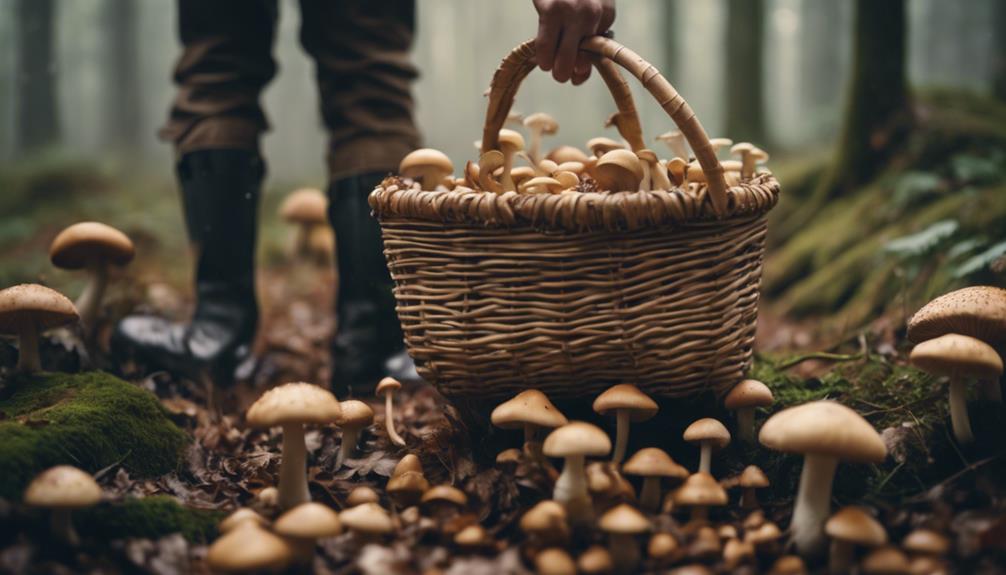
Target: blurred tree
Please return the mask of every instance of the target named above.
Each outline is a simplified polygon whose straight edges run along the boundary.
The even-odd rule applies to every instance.
[[[764,0],[729,0],[727,19],[727,45],[726,82],[727,102],[725,135],[737,141],[751,141],[767,146],[764,119],[763,83],[763,46],[765,26]]]
[[[140,143],[141,109],[139,91],[139,72],[137,58],[137,3],[133,0],[105,0],[104,17],[108,32],[106,46],[107,56],[105,70],[106,80],[104,89],[106,109],[105,119],[108,132],[109,144],[121,150],[127,150]]]
[[[16,0],[15,11],[17,26],[16,56],[17,60],[16,83],[18,116],[16,122],[16,145],[20,153],[27,153],[52,144],[58,139],[59,131],[56,98],[56,84],[53,46],[55,9],[54,0]]]
[[[992,31],[994,38],[992,60],[992,92],[998,99],[1006,101],[1006,2],[999,0],[993,0],[993,14]]]
[[[680,53],[681,49],[681,42],[679,42],[682,27],[679,23],[682,11],[678,4],[678,0],[666,0],[661,3],[663,25],[662,29],[663,51],[663,60],[661,68],[662,74],[673,84],[680,83],[679,73],[682,57]]]
[[[839,104],[841,97],[843,59],[840,50],[842,43],[840,33],[843,14],[843,3],[832,0],[803,0],[801,4],[801,88],[806,120],[812,124],[812,132],[807,136],[818,136],[836,121],[832,112]]]

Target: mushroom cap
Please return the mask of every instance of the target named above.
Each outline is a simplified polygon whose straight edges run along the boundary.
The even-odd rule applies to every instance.
[[[604,153],[598,160],[593,170],[593,174],[598,184],[599,188],[612,191],[636,191],[643,177],[643,169],[641,160],[633,152],[623,149],[616,149]]]
[[[733,155],[742,155],[747,153],[751,153],[755,149],[756,149],[754,145],[749,142],[740,142],[733,145],[730,149],[730,153]]]
[[[966,335],[980,339],[992,345],[999,345],[1006,342],[1006,289],[990,286],[973,286],[957,290],[935,298],[916,312],[908,322],[908,339],[917,343],[951,333]]]
[[[719,450],[729,444],[731,436],[729,432],[721,422],[713,418],[703,418],[697,420],[687,427],[683,434],[683,439],[688,442],[693,443],[709,442]]]
[[[479,547],[488,543],[490,539],[484,527],[478,524],[472,524],[465,527],[454,536],[454,543],[462,547]]]
[[[519,429],[528,424],[548,428],[554,428],[567,424],[568,420],[548,398],[543,392],[535,389],[529,389],[521,392],[511,399],[499,405],[492,411],[491,420],[492,424],[503,429]]]
[[[738,485],[745,488],[754,488],[758,489],[768,487],[770,484],[769,480],[760,467],[753,465],[747,465],[738,478]]]
[[[598,427],[590,423],[579,421],[574,421],[553,430],[546,438],[543,444],[543,453],[550,457],[589,456],[603,456],[609,453],[612,447],[608,435]]]
[[[538,112],[529,115],[523,119],[523,125],[529,129],[533,130],[538,129],[544,134],[555,134],[558,130],[559,126],[557,122],[553,117],[546,113]]]
[[[400,475],[407,472],[414,472],[423,473],[421,461],[414,453],[408,453],[401,458],[393,470],[392,477]]]
[[[401,389],[402,385],[398,380],[389,376],[380,380],[375,389],[375,395],[380,396],[387,392],[394,392]]]
[[[829,518],[825,526],[825,531],[829,537],[860,546],[874,547],[887,543],[887,533],[883,526],[864,509],[857,506],[849,506],[841,509]]]
[[[245,522],[253,522],[261,526],[265,526],[269,524],[268,520],[256,511],[250,508],[239,508],[223,519],[218,525],[218,529],[219,533],[224,534],[232,530]]]
[[[576,575],[576,565],[567,551],[557,547],[553,547],[540,551],[534,558],[535,570],[538,575]]]
[[[357,486],[349,494],[346,501],[346,505],[349,507],[354,507],[366,503],[379,503],[380,497],[376,490],[368,486]]]
[[[563,183],[553,177],[545,176],[538,176],[529,179],[523,182],[523,189],[528,192],[543,190],[548,193],[558,193],[567,188]]]
[[[352,429],[362,429],[372,424],[374,420],[374,411],[367,403],[353,399],[340,402],[341,415],[338,421],[338,425],[343,428]]]
[[[717,138],[711,138],[709,141],[710,145],[717,151],[722,148],[729,147],[733,145],[733,140],[726,138],[721,137]]]
[[[67,465],[59,465],[46,470],[34,478],[28,486],[24,494],[24,501],[27,505],[52,509],[72,509],[88,507],[92,506],[99,502],[102,496],[102,491],[91,475],[75,467]]]
[[[794,555],[786,555],[778,558],[772,565],[768,575],[805,575],[808,573],[806,565],[804,561],[801,557]]]
[[[633,507],[624,503],[622,503],[609,510],[601,516],[598,522],[599,528],[608,533],[623,534],[637,534],[645,532],[650,529],[650,522],[643,514]]]
[[[122,232],[110,226],[97,222],[82,222],[70,226],[61,231],[50,245],[50,261],[57,267],[65,269],[80,269],[95,261],[101,261],[120,266],[128,263],[135,257],[135,249],[132,241]]]
[[[713,476],[704,472],[698,472],[688,477],[683,484],[672,493],[672,500],[676,505],[691,506],[719,506],[726,505],[728,501],[727,494]]]
[[[865,556],[861,564],[861,572],[867,575],[897,575],[909,573],[910,565],[907,557],[902,551],[895,547],[891,546],[884,546],[876,549]]]
[[[688,470],[674,461],[664,450],[658,448],[651,447],[638,450],[623,466],[622,470],[625,474],[641,476],[658,476],[685,479],[689,474]]]
[[[25,326],[33,326],[40,331],[75,322],[79,319],[75,306],[69,299],[54,290],[38,284],[21,284],[0,290],[0,334],[18,334]]]
[[[964,335],[954,334],[946,334],[933,339],[925,340],[914,347],[910,355],[910,362],[915,366],[929,373],[945,376],[969,377],[981,379],[998,379],[1003,372],[1003,361],[994,348],[979,339]]]
[[[621,143],[606,137],[597,137],[589,140],[586,144],[588,149],[590,149],[595,156],[599,158],[609,152],[615,150],[625,150],[625,146]]]
[[[948,552],[950,548],[950,542],[945,536],[931,529],[920,528],[913,531],[906,536],[902,542],[902,547],[907,551],[913,553],[932,555],[942,555]]]
[[[782,537],[782,533],[776,524],[771,522],[766,521],[757,527],[750,529],[746,529],[745,536],[745,540],[757,545],[774,541]]]
[[[441,151],[430,148],[421,148],[411,152],[400,161],[399,172],[401,176],[415,179],[419,177],[428,170],[440,172],[445,176],[453,173],[454,169],[453,165],[449,157]]]
[[[300,188],[290,193],[284,200],[280,208],[280,214],[283,219],[288,222],[302,224],[325,224],[327,220],[328,201],[324,193],[315,188]]]
[[[408,471],[391,477],[386,486],[386,490],[389,495],[411,495],[417,498],[426,492],[430,487],[429,482],[422,473],[413,471]]]
[[[734,386],[724,399],[724,407],[729,410],[735,410],[744,408],[765,407],[771,406],[774,402],[774,398],[770,389],[763,383],[757,380],[751,379],[746,379]]]
[[[499,131],[499,149],[505,153],[506,149],[513,152],[523,150],[525,146],[525,142],[523,137],[519,132],[504,128]]]
[[[553,500],[543,500],[524,513],[519,522],[520,529],[526,533],[546,533],[566,529],[567,512],[563,505]]]
[[[668,572],[668,575],[713,575],[714,573],[710,568],[700,563],[693,563],[677,567]]]
[[[728,568],[737,566],[742,562],[746,560],[752,560],[755,556],[755,549],[753,543],[734,538],[728,538],[723,548],[723,556],[725,564]]]
[[[593,545],[584,551],[577,559],[577,567],[580,573],[587,575],[601,575],[610,573],[614,571],[614,566],[613,559],[609,551],[604,547],[600,545]]]
[[[465,493],[459,489],[450,485],[442,484],[431,487],[425,492],[421,499],[421,503],[446,502],[462,507],[468,504],[468,499]]]
[[[837,402],[824,400],[812,402],[788,408],[776,413],[765,422],[759,434],[760,443],[770,449],[791,453],[827,455],[854,462],[881,462],[887,455],[886,446],[877,431],[857,412]]]
[[[518,448],[509,448],[499,453],[496,458],[497,465],[518,464],[521,458],[521,450]]]
[[[284,569],[292,559],[292,551],[287,542],[253,522],[244,522],[219,538],[210,546],[206,558],[211,570],[223,572],[244,572],[277,571]]]
[[[342,526],[337,512],[322,504],[315,502],[305,502],[283,513],[273,524],[273,529],[277,534],[290,537],[304,539],[316,539],[335,536],[342,533]]]
[[[655,141],[663,141],[661,142],[672,141],[678,139],[683,139],[684,135],[678,130],[671,130],[659,135],[654,138]]]
[[[622,410],[628,410],[630,414],[630,420],[634,422],[646,421],[656,415],[659,408],[655,401],[632,384],[619,384],[609,388],[599,395],[593,403],[593,410],[602,415],[606,415],[613,411]]]
[[[639,150],[635,151],[635,153],[639,159],[650,164],[654,164],[659,161],[659,157],[653,150],[644,148]]]
[[[560,165],[570,162],[577,162],[581,164],[586,164],[589,160],[589,156],[580,149],[576,147],[567,145],[562,145],[555,148],[548,153],[546,158],[555,162]]]
[[[650,558],[660,559],[668,557],[679,549],[680,546],[673,534],[665,532],[657,532],[652,535],[647,544],[647,553]]]
[[[289,424],[328,424],[337,422],[341,416],[340,404],[333,394],[325,389],[309,383],[295,382],[281,385],[267,391],[247,410],[246,419],[249,425],[256,427],[270,427]]]
[[[339,516],[340,520],[344,526],[355,532],[378,535],[392,532],[394,528],[391,518],[381,506],[375,503],[365,503],[342,511]]]

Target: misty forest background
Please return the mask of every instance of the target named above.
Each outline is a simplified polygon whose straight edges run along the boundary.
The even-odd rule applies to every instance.
[[[1004,174],[1006,170],[1006,4],[998,0],[702,0],[622,0],[614,28],[617,38],[657,66],[690,102],[711,135],[753,141],[772,153],[770,165],[782,181],[784,200],[775,212],[765,288],[769,309],[792,320],[826,314],[822,327],[839,335],[879,317],[904,316],[934,294],[964,283],[1002,283],[996,262],[1006,251]],[[174,93],[170,78],[177,52],[175,4],[167,0],[0,0],[0,271],[0,285],[30,280],[65,286],[78,280],[51,269],[41,254],[57,230],[79,219],[96,218],[118,226],[138,240],[142,256],[129,273],[144,282],[166,282],[185,290],[188,268],[178,255],[186,243],[173,182],[171,147],[155,138]],[[415,87],[418,120],[428,145],[447,152],[458,167],[475,154],[472,143],[480,134],[489,77],[503,55],[535,32],[537,16],[529,0],[420,0],[414,58],[422,76]],[[266,263],[282,258],[283,226],[273,214],[282,194],[299,185],[324,186],[324,133],[319,122],[312,62],[302,51],[297,38],[300,18],[296,0],[281,0],[281,18],[274,53],[281,70],[263,97],[273,128],[263,141],[269,166],[262,247]],[[549,142],[579,144],[606,131],[601,124],[614,108],[597,77],[582,87],[560,86],[539,72],[526,81],[516,104],[521,112],[547,111],[558,119],[561,132]],[[673,127],[654,102],[636,88],[644,126],[651,137]]]

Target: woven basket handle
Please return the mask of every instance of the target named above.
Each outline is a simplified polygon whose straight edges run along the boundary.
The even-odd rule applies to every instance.
[[[727,211],[727,188],[723,168],[718,160],[705,131],[688,104],[658,70],[634,52],[611,39],[601,36],[592,36],[581,43],[580,50],[588,53],[599,70],[614,98],[624,121],[619,127],[622,134],[634,149],[644,148],[638,117],[627,86],[610,62],[614,62],[635,76],[653,96],[678,127],[689,143],[706,177],[709,195],[714,213],[722,217]],[[513,104],[518,89],[522,81],[536,66],[534,39],[517,46],[501,63],[492,80],[482,140],[482,152],[498,148],[498,134]]]

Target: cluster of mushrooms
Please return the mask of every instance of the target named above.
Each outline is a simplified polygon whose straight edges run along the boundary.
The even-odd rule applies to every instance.
[[[426,148],[416,150],[403,159],[399,168],[399,175],[413,180],[412,185],[421,190],[474,190],[505,194],[563,193],[588,191],[606,191],[669,190],[676,188],[690,190],[706,181],[699,163],[691,158],[684,135],[679,131],[670,131],[656,138],[668,146],[671,157],[663,160],[651,149],[629,149],[629,144],[604,137],[593,138],[585,144],[590,153],[573,146],[561,145],[542,155],[542,137],[558,133],[558,123],[546,113],[535,113],[524,118],[512,115],[508,121],[522,123],[528,132],[529,142],[517,131],[506,128],[499,131],[499,149],[482,153],[477,162],[467,161],[462,176],[454,177],[454,166],[449,157],[438,150]],[[755,175],[758,164],[768,160],[768,153],[747,142],[735,144],[727,138],[715,138],[710,141],[716,153],[725,148],[739,159],[722,161],[727,184],[732,186]],[[518,159],[523,160],[527,165],[515,165]],[[481,151],[481,142],[475,142],[475,148]]]

